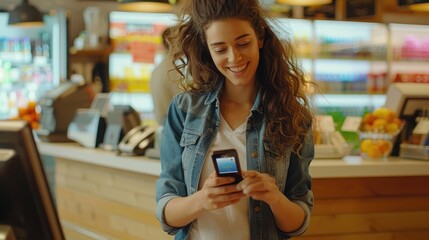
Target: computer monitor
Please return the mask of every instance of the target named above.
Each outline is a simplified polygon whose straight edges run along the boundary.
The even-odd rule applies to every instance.
[[[58,240],[65,239],[56,209],[47,180],[37,146],[34,139],[32,130],[26,121],[13,120],[0,120],[0,225],[5,225],[11,228],[16,239],[31,239]]]
[[[394,144],[394,147],[391,155],[395,156],[399,156],[399,146],[401,142],[406,141],[411,134],[416,125],[416,121],[417,117],[421,116],[423,107],[429,107],[429,83],[392,83],[389,87],[387,92],[386,97],[385,107],[390,109],[394,111],[397,115],[397,116],[405,121],[405,123],[401,133],[397,138]]]

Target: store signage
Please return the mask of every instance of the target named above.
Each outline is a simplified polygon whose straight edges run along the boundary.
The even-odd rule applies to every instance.
[[[425,3],[429,3],[429,0],[399,0],[397,1],[399,6],[408,6],[414,4]]]
[[[375,0],[347,0],[345,1],[346,5],[346,18],[350,18],[367,17],[374,16],[376,13],[376,7]]]

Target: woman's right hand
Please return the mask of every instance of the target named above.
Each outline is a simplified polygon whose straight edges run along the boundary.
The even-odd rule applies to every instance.
[[[180,197],[172,198],[167,204],[164,211],[165,220],[168,225],[175,227],[183,227],[195,220],[205,211],[218,209],[237,203],[242,198],[246,196],[241,190],[238,190],[236,184],[226,185],[236,181],[231,177],[218,177],[214,171],[207,179],[200,190],[193,194],[186,197]]]
[[[245,196],[241,190],[237,190],[236,184],[226,185],[234,182],[234,177],[217,177],[216,172],[212,172],[209,176],[204,183],[203,188],[199,191],[202,197],[201,202],[203,209],[208,210],[214,210],[218,209],[237,203],[241,198]]]

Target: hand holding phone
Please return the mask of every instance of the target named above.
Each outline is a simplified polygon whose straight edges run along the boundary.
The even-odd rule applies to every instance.
[[[237,184],[241,181],[243,180],[241,170],[240,164],[237,152],[235,149],[228,149],[224,150],[214,151],[212,155],[212,160],[218,177],[232,177],[235,179],[233,183],[230,184]]]

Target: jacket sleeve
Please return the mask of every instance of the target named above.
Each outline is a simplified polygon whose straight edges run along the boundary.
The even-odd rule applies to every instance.
[[[305,220],[300,228],[293,232],[285,233],[281,234],[286,237],[290,237],[300,235],[304,233],[308,227],[310,221],[311,213],[314,203],[314,198],[312,190],[312,179],[309,173],[309,168],[310,164],[314,157],[314,151],[313,134],[311,129],[308,134],[303,139],[302,143],[302,147],[299,154],[293,153],[291,157],[286,186],[285,189],[285,195],[292,201],[300,205],[304,209],[305,215]]]
[[[168,225],[165,220],[164,211],[167,204],[173,198],[181,196],[186,196],[186,186],[184,180],[184,176],[181,157],[183,148],[180,145],[180,141],[183,129],[180,111],[175,105],[177,95],[170,104],[165,124],[163,129],[160,149],[161,171],[160,177],[156,182],[156,217],[160,222],[163,230],[172,235],[177,233],[181,228],[176,228]]]

